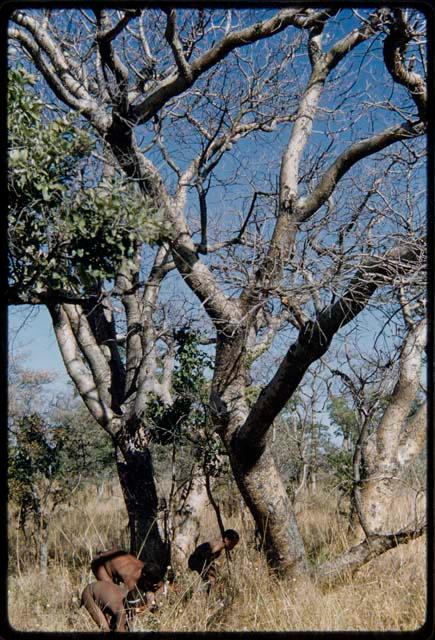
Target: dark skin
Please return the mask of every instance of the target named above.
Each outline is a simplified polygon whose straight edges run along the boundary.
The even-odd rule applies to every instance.
[[[147,576],[145,563],[137,558],[133,555],[119,549],[114,549],[98,553],[91,563],[91,568],[97,580],[104,582],[118,584],[122,582],[126,587],[128,592],[137,590],[144,592],[146,601],[151,612],[156,609],[155,593],[163,584],[161,578]],[[140,595],[136,593],[136,598]]]
[[[127,588],[107,581],[96,581],[86,586],[82,594],[81,604],[85,607],[101,631],[128,631],[128,620],[133,618],[134,615],[146,607],[142,607],[128,608],[127,601],[129,592]]]
[[[216,571],[214,562],[221,554],[223,550],[230,551],[234,548],[237,543],[237,540],[231,540],[225,537],[223,538],[219,537],[219,538],[203,543],[197,547],[189,559],[189,567],[194,571],[198,572],[204,582],[207,582],[210,588],[216,583]]]

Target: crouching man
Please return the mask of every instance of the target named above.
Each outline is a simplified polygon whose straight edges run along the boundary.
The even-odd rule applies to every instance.
[[[232,550],[239,541],[239,535],[235,530],[229,529],[224,532],[222,537],[214,540],[205,542],[199,545],[190,556],[188,560],[188,566],[192,571],[196,571],[207,585],[207,591],[208,593],[216,581],[216,570],[215,561],[221,554],[224,549],[228,551]]]
[[[97,580],[107,583],[113,583],[116,585],[123,583],[129,594],[129,601],[135,604],[143,604],[143,599],[142,594],[144,594],[146,604],[151,611],[155,611],[157,608],[155,597],[155,593],[163,584],[163,577],[161,569],[156,563],[148,561],[145,562],[140,560],[133,555],[119,549],[98,552],[96,556],[91,563],[91,568]]]
[[[129,630],[129,623],[136,613],[145,609],[145,607],[131,606],[129,603],[129,593],[127,588],[107,581],[98,581],[88,584],[83,591],[81,599],[81,605],[85,607],[101,631],[125,631]]]

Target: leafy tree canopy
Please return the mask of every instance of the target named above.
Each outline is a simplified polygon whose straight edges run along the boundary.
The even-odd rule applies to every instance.
[[[175,397],[173,403],[168,407],[158,398],[153,398],[148,405],[147,417],[152,423],[151,435],[152,439],[161,444],[167,444],[175,441],[180,442],[184,440],[187,434],[194,433],[205,425],[206,417],[204,412],[207,395],[205,368],[211,364],[210,358],[200,347],[198,333],[184,328],[178,331],[176,335],[177,346],[176,351],[176,360],[172,380],[172,391]]]
[[[53,116],[36,94],[36,78],[20,67],[9,71],[8,94],[9,167],[8,178],[9,202],[9,275],[12,294],[21,302],[31,301],[32,294],[69,292],[76,295],[90,289],[96,282],[112,279],[122,259],[133,259],[139,241],[154,242],[164,229],[148,203],[131,182],[129,183],[117,176],[110,178],[87,175],[87,162],[97,147],[95,141],[89,133],[81,128],[77,115]]]

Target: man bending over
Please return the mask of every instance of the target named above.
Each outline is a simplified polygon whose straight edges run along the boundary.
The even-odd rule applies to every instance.
[[[188,565],[191,570],[197,572],[208,586],[207,591],[216,583],[216,572],[215,561],[221,554],[223,550],[231,551],[239,541],[239,535],[235,530],[229,529],[224,532],[222,537],[211,541],[205,542],[199,545],[190,556],[188,560]]]

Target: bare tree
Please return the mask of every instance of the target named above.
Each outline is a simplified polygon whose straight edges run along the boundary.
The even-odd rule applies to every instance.
[[[154,313],[165,273],[174,267],[203,307],[217,334],[211,396],[215,428],[225,445],[238,487],[256,522],[271,564],[286,573],[306,567],[305,551],[290,502],[271,454],[268,439],[272,423],[297,388],[311,364],[326,354],[334,337],[366,310],[379,304],[381,293],[416,281],[424,271],[422,211],[414,204],[415,187],[403,203],[398,194],[403,176],[412,174],[421,185],[419,169],[423,153],[419,142],[427,127],[425,70],[424,19],[418,12],[383,8],[370,11],[346,11],[292,7],[275,11],[211,11],[143,10],[15,11],[11,14],[10,39],[38,70],[58,100],[69,110],[77,111],[89,123],[127,177],[155,202],[170,230],[156,252],[154,264],[138,300],[139,261],[120,272],[115,283],[127,317],[127,357],[121,362],[113,332],[112,310],[105,292],[91,305],[48,302],[59,344],[68,370],[90,410],[116,440],[123,457],[120,469],[126,496],[133,495],[136,507],[130,506],[144,536],[152,526],[152,515],[156,510],[156,494],[150,470],[143,416],[150,390],[169,400],[165,378],[159,384],[148,375],[156,366]],[[280,337],[280,361],[251,408],[246,396],[256,360]]]

